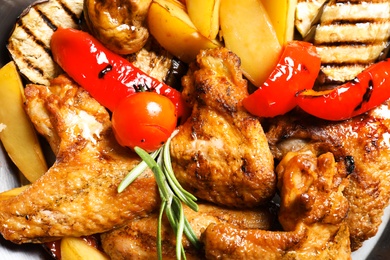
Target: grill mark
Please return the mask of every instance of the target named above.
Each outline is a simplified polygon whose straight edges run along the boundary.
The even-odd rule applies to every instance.
[[[32,39],[38,46],[42,48],[44,52],[45,52],[49,55],[51,55],[51,53],[50,48],[46,46],[44,42],[41,41],[28,27],[28,25],[24,24],[22,19],[21,18],[18,22],[19,27],[24,30],[27,35],[32,38]]]
[[[359,66],[366,67],[368,63],[369,64],[368,62],[362,62],[356,61],[358,62],[352,62],[334,63],[328,62],[330,63],[322,63],[322,66],[324,66],[336,69],[338,68],[349,67],[354,67]]]
[[[20,57],[22,57],[22,63],[26,65],[26,67],[27,67],[35,71],[42,76],[44,76],[44,71],[39,67],[34,65],[30,60],[26,59],[26,57],[21,53],[20,49],[15,47],[13,44],[9,44],[8,47],[8,48],[13,50],[15,56]]]
[[[22,62],[23,60],[23,64],[24,64],[29,68],[32,70],[36,71],[37,73],[43,77],[44,77],[44,73],[43,69],[38,66],[37,66],[34,64],[23,55],[19,50],[20,49],[14,49],[17,50],[17,54],[19,57],[23,57]]]
[[[63,9],[71,18],[75,24],[79,24],[80,19],[79,18],[67,5],[62,1],[60,0],[58,1],[60,5]]]
[[[321,26],[328,25],[326,26],[333,25],[337,26],[348,25],[354,25],[366,23],[370,23],[374,24],[375,23],[382,24],[388,22],[388,19],[384,18],[367,17],[363,18],[354,18],[352,17],[348,19],[337,19],[325,21],[324,20],[321,24]]]
[[[54,31],[56,31],[58,27],[53,23],[55,22],[51,22],[53,21],[39,9],[37,8],[35,8],[35,9],[38,13],[42,20]]]
[[[351,48],[367,48],[374,47],[378,45],[380,46],[379,43],[383,43],[384,42],[379,40],[377,41],[369,40],[371,41],[361,41],[357,42],[339,41],[325,42],[316,44],[316,46],[320,48],[331,47],[337,47],[344,48],[342,47]]]
[[[366,2],[366,0],[335,0],[337,1],[332,1],[328,4],[331,6],[334,6],[342,4],[353,5],[361,5],[361,4]],[[369,3],[371,4],[386,3],[386,0],[370,0]]]
[[[369,79],[368,85],[361,101],[355,108],[354,111],[360,110],[364,103],[370,102],[368,101],[370,100],[374,87],[372,78],[370,81]]]

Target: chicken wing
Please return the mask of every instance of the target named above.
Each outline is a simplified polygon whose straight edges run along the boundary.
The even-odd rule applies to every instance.
[[[125,259],[157,259],[156,239],[157,231],[157,221],[158,215],[157,213],[148,217],[135,220],[125,227],[108,232],[101,235],[102,247],[112,260]],[[269,229],[272,227],[275,217],[275,211],[269,210],[273,207],[259,207],[255,209],[248,209],[244,210],[229,209],[205,203],[199,204],[199,211],[196,212],[184,206],[184,212],[198,239],[210,223],[225,223],[241,228],[248,228]],[[162,228],[163,243],[162,247],[164,259],[176,259],[176,254],[175,250],[176,240],[168,220],[164,217]],[[205,257],[202,250],[197,250],[187,239],[183,238],[183,244],[186,254],[187,259],[204,259]]]
[[[241,229],[229,225],[211,224],[204,233],[202,239],[205,245],[206,259],[346,259],[350,259],[350,248],[348,228],[345,221],[348,209],[348,202],[342,193],[348,182],[345,178],[346,169],[338,166],[331,153],[324,154],[317,157],[311,150],[297,153],[288,153],[277,167],[278,180],[278,186],[280,190],[281,204],[279,219],[285,231],[268,231],[256,229]]]
[[[145,216],[159,206],[159,197],[153,174],[148,169],[130,186],[122,193],[118,194],[116,188],[124,177],[140,160],[135,154],[118,145],[113,135],[108,112],[87,93],[65,77],[60,77],[52,82],[51,86],[29,85],[25,90],[27,101],[27,110],[33,122],[37,128],[49,141],[56,155],[56,160],[48,172],[35,182],[27,189],[19,195],[10,199],[0,201],[0,231],[5,238],[16,243],[35,242],[43,242],[57,239],[64,236],[79,236],[100,233],[125,224],[136,217]]]
[[[390,116],[389,101],[381,106],[363,115],[341,122],[329,122],[313,118],[299,112],[270,120],[267,129],[267,136],[275,158],[279,160],[289,151],[297,151],[306,147],[316,145],[317,153],[332,152],[337,161],[344,163],[350,173],[348,177],[350,183],[343,192],[350,205],[347,221],[351,236],[351,244],[352,250],[358,249],[364,241],[377,233],[385,207],[389,204],[390,196],[390,166],[389,162],[390,154]]]
[[[273,158],[271,153],[261,125],[258,119],[246,112],[242,105],[242,99],[248,95],[247,88],[247,83],[242,77],[239,58],[234,54],[223,48],[202,51],[197,58],[197,62],[192,64],[189,73],[183,78],[183,94],[193,109],[191,116],[179,129],[178,134],[172,139],[171,148],[172,164],[178,180],[187,189],[199,198],[222,205],[237,207],[252,207],[269,201],[274,195],[276,188],[276,178],[273,168]]]

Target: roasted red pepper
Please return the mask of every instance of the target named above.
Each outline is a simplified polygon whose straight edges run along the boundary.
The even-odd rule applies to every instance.
[[[309,43],[301,41],[290,41],[285,47],[281,57],[277,65],[266,82],[253,93],[243,100],[244,107],[252,114],[262,117],[273,117],[279,115],[285,114],[296,106],[296,94],[300,91],[312,88],[320,70],[320,58],[316,51],[316,47]]]
[[[363,113],[380,105],[388,99],[390,98],[390,58],[372,65],[359,74],[355,79],[337,87],[331,90],[322,91],[306,90],[299,94],[297,98],[298,106],[308,113],[315,116],[323,119],[336,121],[339,120],[345,120]]]
[[[113,111],[122,99],[134,93],[140,89],[156,92],[167,97],[173,102],[176,107],[177,116],[180,117],[187,112],[185,104],[180,92],[157,80],[151,77],[133,65],[125,59],[109,50],[89,34],[80,30],[59,28],[54,33],[51,40],[51,49],[54,59],[65,72],[92,95],[97,101],[110,110]]]

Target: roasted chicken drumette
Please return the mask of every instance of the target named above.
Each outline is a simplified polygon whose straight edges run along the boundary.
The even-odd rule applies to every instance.
[[[197,57],[197,61],[190,66],[189,72],[183,79],[183,94],[193,109],[191,115],[185,123],[179,127],[179,133],[172,139],[171,148],[172,164],[178,180],[185,188],[199,198],[222,205],[233,207],[252,207],[267,202],[274,196],[276,185],[276,178],[273,167],[273,158],[259,120],[250,114],[243,108],[242,101],[248,94],[246,81],[242,77],[239,58],[225,48],[220,48],[202,51]]]
[[[35,242],[43,242],[57,239],[64,236],[79,236],[100,233],[124,225],[136,217],[145,216],[158,207],[159,201],[158,191],[152,171],[147,170],[122,193],[117,193],[117,186],[128,172],[141,161],[137,155],[118,145],[112,133],[111,124],[108,112],[84,90],[77,86],[66,77],[59,77],[51,83],[50,87],[38,85],[28,85],[25,91],[27,101],[26,105],[28,113],[39,132],[48,139],[57,159],[48,172],[19,195],[10,199],[0,201],[0,230],[5,239],[16,243]]]
[[[211,224],[204,233],[202,239],[205,245],[206,259],[213,259],[350,259],[350,248],[348,227],[345,220],[348,210],[348,202],[342,192],[349,183],[345,177],[347,172],[343,164],[336,163],[331,153],[326,153],[318,156],[312,148],[305,151],[287,153],[276,169],[278,176],[278,187],[280,192],[281,204],[279,219],[284,231],[268,231],[256,229],[241,229],[229,225]]]
[[[315,144],[318,153],[330,152],[334,154],[336,161],[345,164],[349,174],[348,178],[349,182],[343,193],[348,200],[350,206],[346,220],[351,234],[351,246],[353,251],[362,246],[363,242],[376,234],[381,223],[384,210],[389,204],[390,198],[390,145],[389,141],[390,131],[390,115],[389,102],[386,103],[364,114],[345,121],[337,122],[331,122],[317,119],[298,112],[269,120],[266,133],[272,150],[276,160],[280,160],[290,151],[296,151]]]

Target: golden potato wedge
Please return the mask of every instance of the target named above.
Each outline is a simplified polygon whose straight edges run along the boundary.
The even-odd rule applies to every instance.
[[[283,46],[287,42],[293,40],[294,32],[295,11],[297,3],[297,0],[271,0],[273,1],[265,0],[261,0],[262,3],[266,10],[275,29],[279,42]]]
[[[0,69],[0,124],[3,126],[0,132],[0,139],[7,153],[18,168],[29,181],[33,182],[47,171],[47,165],[38,139],[34,128],[23,107],[24,95],[23,86],[15,64],[11,61]]]
[[[29,185],[24,185],[26,186],[23,186],[11,189],[12,190],[5,191],[0,193],[0,200],[6,200],[10,198],[14,197],[18,195],[29,187]]]
[[[192,22],[187,13],[185,7],[181,2],[174,0],[154,0],[150,6],[147,20],[150,33],[159,43],[163,47],[181,60],[188,63],[195,60],[197,54],[203,49],[214,48],[220,46],[219,42],[211,40],[201,34]]]
[[[100,260],[109,260],[109,258],[103,253],[94,247],[87,244],[84,240],[80,238],[70,237],[66,237],[61,240],[60,250],[61,248],[61,259],[64,260],[83,260],[87,259]]]
[[[186,5],[188,14],[191,20],[202,35],[212,40],[216,39],[216,37],[219,31],[219,12],[220,0],[187,0]]]
[[[268,77],[278,62],[282,49],[277,37],[276,33],[261,1],[257,0],[222,0],[220,6],[220,23],[222,34],[226,47],[235,53],[240,57],[243,73],[255,86],[261,86]]]

